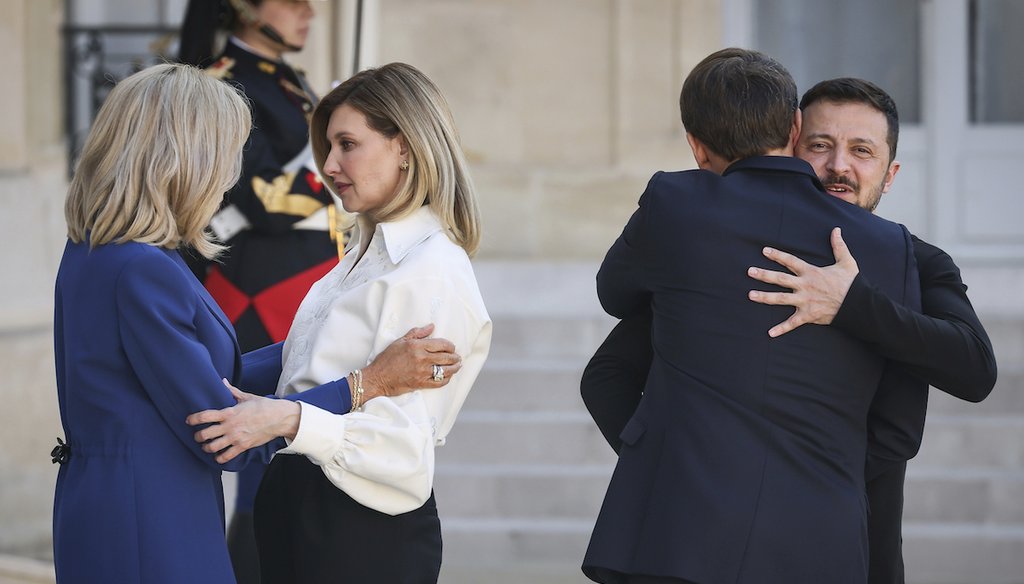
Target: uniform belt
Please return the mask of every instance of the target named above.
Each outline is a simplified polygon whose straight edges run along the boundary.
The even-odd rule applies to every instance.
[[[210,228],[220,242],[227,242],[241,232],[251,228],[251,224],[235,204],[231,204],[218,211],[210,221]],[[291,229],[302,230],[330,231],[329,213],[326,205],[304,219],[293,224]]]

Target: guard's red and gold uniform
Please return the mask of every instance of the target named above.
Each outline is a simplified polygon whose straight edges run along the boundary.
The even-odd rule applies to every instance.
[[[336,264],[343,249],[343,237],[336,231],[337,213],[333,198],[316,174],[308,147],[308,120],[316,101],[302,74],[283,62],[271,61],[254,54],[231,38],[222,56],[207,69],[208,73],[240,87],[251,102],[254,128],[244,151],[242,178],[229,194],[210,227],[230,248],[217,263],[192,262],[192,267],[235,326],[241,350],[245,352],[285,339],[297,308],[310,286]]]

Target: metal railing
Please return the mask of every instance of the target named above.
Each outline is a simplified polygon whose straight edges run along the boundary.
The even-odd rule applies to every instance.
[[[92,26],[68,25],[62,28],[65,126],[68,158],[68,176],[72,174],[79,153],[97,111],[116,82],[150,65],[172,60],[177,51],[178,28],[167,26],[130,26],[126,25]]]

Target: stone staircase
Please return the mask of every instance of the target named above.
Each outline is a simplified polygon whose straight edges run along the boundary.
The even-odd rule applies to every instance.
[[[999,366],[998,382],[991,395],[979,405],[964,402],[932,389],[924,442],[920,453],[908,466],[904,520],[904,546],[909,584],[1024,584],[1024,317],[985,313],[981,305],[979,312],[991,337]]]
[[[490,357],[446,445],[438,451],[436,490],[446,546],[441,584],[580,584],[587,581],[578,569],[614,463],[614,455],[589,418],[579,396],[579,381],[584,365],[615,322],[601,312],[593,289],[597,264],[514,262],[479,262],[476,272],[494,322],[494,339]],[[991,397],[981,404],[966,404],[933,389],[924,446],[908,471],[905,517],[905,550],[908,584],[1024,584],[1024,313],[987,312],[978,305],[995,347],[1000,368],[999,382]]]
[[[579,567],[616,458],[590,419],[579,395],[579,381],[585,364],[615,322],[600,310],[593,287],[597,264],[558,264],[490,262],[477,264],[477,276],[495,326],[491,354],[444,448],[438,449],[435,488],[445,543],[445,557],[440,581],[444,584],[564,584],[588,582]]]

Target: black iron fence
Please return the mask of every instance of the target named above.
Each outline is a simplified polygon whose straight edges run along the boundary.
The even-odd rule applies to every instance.
[[[64,61],[64,105],[68,155],[68,173],[70,177],[85,138],[96,114],[110,90],[116,82],[148,66],[173,59],[177,52],[178,28],[165,26],[85,26],[67,25],[62,30]]]

